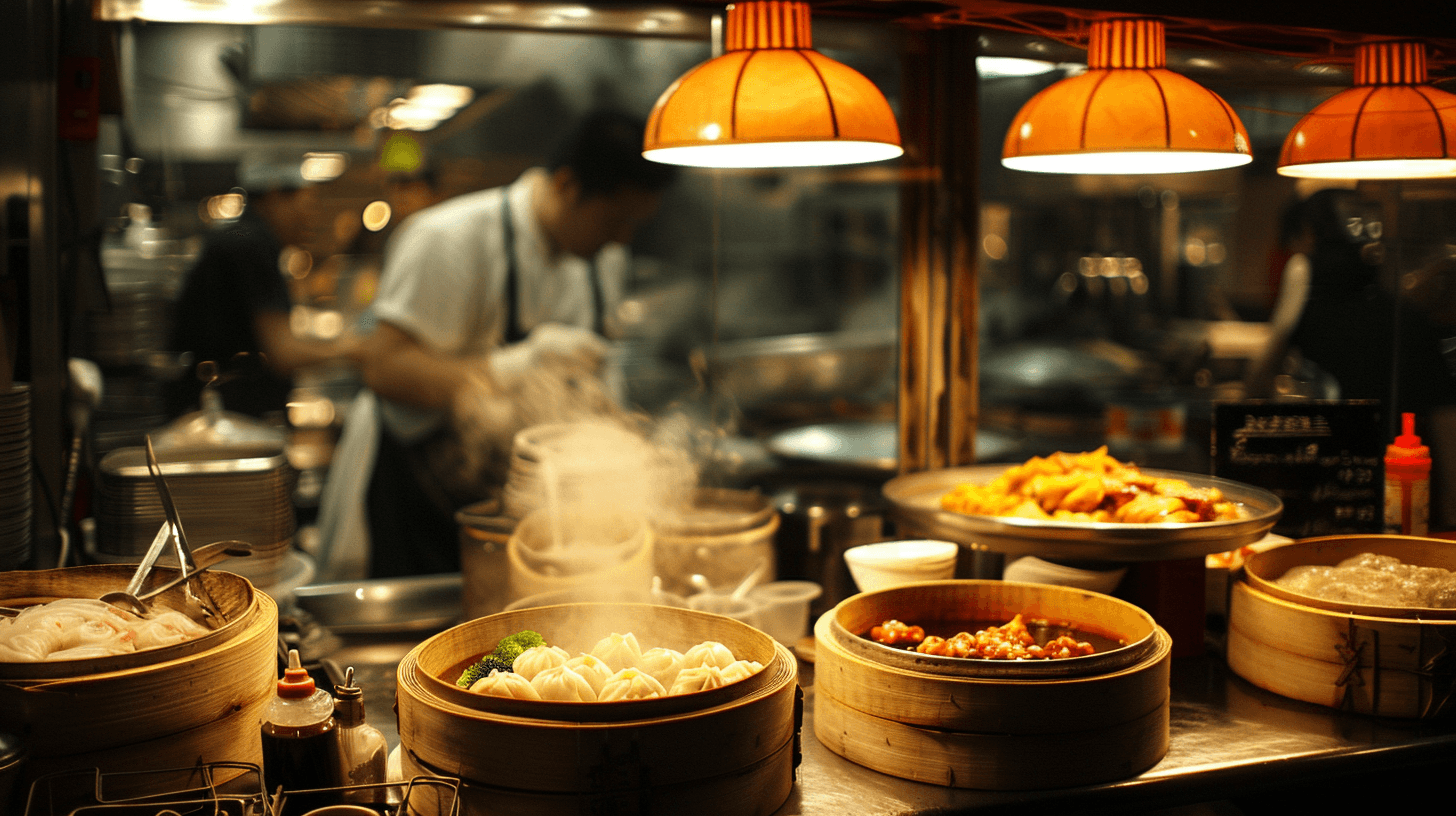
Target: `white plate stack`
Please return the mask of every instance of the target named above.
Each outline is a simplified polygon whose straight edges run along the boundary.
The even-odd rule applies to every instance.
[[[31,461],[30,386],[26,383],[17,383],[0,396],[0,570],[15,569],[27,562],[31,556],[32,536],[31,528],[33,515]]]

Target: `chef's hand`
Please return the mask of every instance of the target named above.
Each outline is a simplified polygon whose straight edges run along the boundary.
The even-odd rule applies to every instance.
[[[492,368],[505,381],[511,381],[533,368],[545,365],[553,365],[593,374],[600,370],[609,350],[609,344],[605,339],[590,330],[558,323],[546,323],[534,328],[526,338],[520,342],[494,350],[490,359]]]
[[[548,323],[535,327],[525,340],[536,350],[537,358],[543,362],[556,363],[590,372],[599,371],[609,351],[609,344],[603,337],[588,329],[557,323]]]

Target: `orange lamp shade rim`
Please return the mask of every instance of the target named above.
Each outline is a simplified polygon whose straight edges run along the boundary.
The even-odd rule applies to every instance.
[[[1014,168],[1034,163],[1023,159],[1084,154],[1168,154],[1176,163],[1181,157],[1188,159],[1188,171],[1243,165],[1252,160],[1249,134],[1231,106],[1216,93],[1181,75],[1163,68],[1094,69],[1046,87],[1023,106],[1008,130],[1003,145],[1003,164]],[[1226,155],[1225,159],[1192,160],[1197,156]],[[1140,172],[1179,172],[1173,168]],[[1073,165],[1069,159],[1047,163]],[[1053,170],[1047,172],[1089,172],[1082,170]],[[1102,172],[1139,172],[1132,170]]]
[[[699,166],[798,166],[873,161],[900,155],[900,135],[892,109],[876,86],[856,70],[810,49],[759,49],[732,51],[698,65],[679,78],[659,97],[648,119],[644,140],[644,155],[651,159]],[[746,146],[833,144],[874,144],[866,159],[853,150],[825,149],[821,161],[811,161],[812,155],[792,155],[786,146],[781,165],[762,149],[750,165],[742,157],[729,157],[726,165],[683,150],[743,146],[736,154],[753,153]]]
[[[1316,170],[1289,171],[1285,168],[1355,162],[1456,161],[1456,95],[1427,85],[1355,86],[1327,99],[1300,119],[1284,140],[1278,171],[1289,176],[1299,172],[1325,172]],[[1381,165],[1372,164],[1368,169],[1379,169]],[[1376,178],[1408,176],[1370,176]],[[1385,172],[1393,171],[1387,163]]]

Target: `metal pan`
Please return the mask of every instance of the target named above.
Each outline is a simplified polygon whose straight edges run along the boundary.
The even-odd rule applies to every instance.
[[[296,604],[333,632],[339,634],[381,634],[440,630],[457,622],[462,614],[462,576],[456,573],[401,578],[329,583],[298,587],[293,592]]]
[[[1002,553],[1009,556],[1036,555],[1041,557],[1122,562],[1182,559],[1232,550],[1264,538],[1282,513],[1282,500],[1267,490],[1229,480],[1171,471],[1143,470],[1150,476],[1182,479],[1197,488],[1215,487],[1246,512],[1242,519],[1194,523],[1133,524],[1100,522],[1081,522],[970,515],[941,510],[940,498],[961,483],[985,484],[1007,470],[1005,465],[987,465],[918,472],[895,477],[882,488],[897,521],[914,534],[903,537],[922,537],[954,541],[970,548]]]

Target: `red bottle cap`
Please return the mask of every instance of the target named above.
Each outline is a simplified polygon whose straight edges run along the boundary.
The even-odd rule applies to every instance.
[[[302,699],[311,696],[315,690],[315,682],[306,670],[302,668],[297,649],[289,649],[289,664],[284,672],[284,676],[277,682],[277,692],[280,697],[291,699]]]
[[[1393,443],[1387,447],[1386,460],[1429,460],[1430,456],[1429,448],[1422,444],[1421,438],[1415,434],[1415,418],[1413,413],[1406,412],[1402,414],[1402,427],[1403,433],[1396,437]]]

